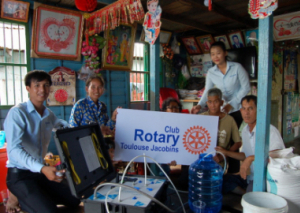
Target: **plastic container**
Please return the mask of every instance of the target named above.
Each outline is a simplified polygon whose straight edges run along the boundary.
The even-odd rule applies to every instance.
[[[250,192],[243,195],[241,203],[243,207],[243,213],[287,213],[288,211],[288,207],[287,202],[284,198],[280,197],[280,196],[265,192]]]
[[[205,209],[200,213],[217,213],[221,210],[222,204],[222,192],[223,174],[223,170],[221,166],[214,161],[212,155],[208,155],[204,153],[199,155],[199,159],[192,164],[191,165],[189,171],[189,198],[188,200],[190,209],[194,211],[193,202],[196,201],[201,201],[206,204]]]
[[[5,139],[5,132],[4,131],[0,131],[0,148],[4,147]]]

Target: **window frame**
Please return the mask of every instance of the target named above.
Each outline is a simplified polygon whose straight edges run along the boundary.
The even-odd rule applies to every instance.
[[[146,71],[135,71],[131,69],[129,72],[129,100],[130,104],[142,103],[146,103],[150,102],[150,93],[149,95],[150,87],[150,74],[149,65],[150,67],[149,60],[149,56],[147,60],[145,58],[145,54],[143,58],[144,60],[144,70]],[[136,73],[145,74],[146,74],[144,78],[144,92],[145,90],[144,97],[145,97],[147,93],[147,100],[143,100],[133,101],[131,99],[130,78],[130,74],[133,73],[138,74]],[[145,42],[134,42],[135,45],[137,43],[145,45],[144,46],[144,53],[147,52],[149,53],[149,44]],[[133,55],[133,60],[135,60],[137,58],[141,58],[141,57]],[[133,53],[134,55],[134,50]]]
[[[17,21],[4,19],[0,18],[0,21],[6,23],[12,24],[16,24],[21,25],[25,27],[26,45],[26,55],[25,53],[26,60],[26,64],[9,63],[1,62],[0,61],[0,66],[13,66],[24,67],[24,65],[27,69],[27,73],[28,72],[31,70],[30,55],[30,47],[31,41],[29,27],[29,22],[26,23]],[[16,105],[0,105],[0,110],[3,109],[9,109]],[[8,94],[8,92],[6,95],[7,98]],[[24,82],[22,81],[21,83],[23,84]],[[13,82],[14,84],[16,83],[14,82]]]

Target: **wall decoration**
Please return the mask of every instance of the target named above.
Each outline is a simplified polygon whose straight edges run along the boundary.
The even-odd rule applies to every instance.
[[[214,39],[216,42],[219,41],[223,42],[225,45],[226,49],[231,49],[231,46],[228,40],[227,35],[218,35],[220,36],[215,36]]]
[[[187,50],[189,55],[201,54],[201,51],[196,42],[195,38],[192,36],[188,37],[185,37],[181,38],[181,39],[185,46]]]
[[[283,59],[283,63],[284,79],[284,90],[287,91],[296,91],[296,87],[297,71],[297,51],[287,50],[284,51]]]
[[[242,35],[241,31],[236,32],[232,33],[231,32],[228,36],[230,41],[230,43],[233,49],[245,47],[245,45]]]
[[[102,65],[103,69],[114,70],[127,70],[127,71],[131,70],[132,66],[133,51],[135,38],[136,28],[136,24],[132,25],[128,24],[122,24],[113,30],[107,30],[104,35],[107,40],[107,45],[103,48],[102,55]]]
[[[76,100],[76,76],[74,71],[68,68],[64,67],[58,67],[49,72],[52,80],[52,85],[50,88],[50,93],[48,98],[47,99],[47,105],[50,106],[59,106],[70,105],[74,105]]]
[[[1,11],[1,18],[13,20],[23,22],[28,22],[28,16],[30,4],[29,2],[18,1],[10,0],[2,0]]]
[[[170,46],[170,44],[169,46],[166,42],[165,44],[161,44],[163,48],[163,52],[164,56],[165,57],[171,60],[173,59],[174,55],[174,53]]]
[[[143,19],[145,15],[143,7],[140,0],[119,0],[110,4],[103,8],[88,15],[86,22],[87,34],[91,36],[91,35],[98,34],[103,31],[110,29],[112,30],[119,26],[121,23],[125,24],[129,24],[129,23],[133,24],[135,21],[139,21]]]
[[[211,54],[204,54],[200,55],[196,55],[190,56],[191,61],[190,68],[190,72],[192,77],[204,77],[207,75],[208,69],[212,67],[213,65],[210,55]]]
[[[147,0],[147,7],[148,11],[145,15],[143,26],[145,33],[145,41],[153,45],[158,37],[160,32],[161,22],[160,20],[162,11],[161,7],[158,4],[158,0]]]
[[[196,39],[203,53],[209,53],[211,44],[214,43],[214,40],[212,36],[210,35],[206,35],[204,36],[200,36],[196,37]]]
[[[34,7],[33,32],[37,32],[32,34],[32,44],[31,57],[37,57],[57,59],[64,60],[76,60],[80,61],[81,57],[81,45],[82,41],[83,21],[82,14],[78,12],[61,8],[50,6],[38,3],[34,3]]]
[[[278,16],[274,16],[273,21],[273,31],[274,39],[275,41],[288,40],[293,39],[300,38],[300,32],[299,28],[300,18],[300,11],[292,13],[291,13]]]
[[[258,38],[259,34],[258,33],[258,29],[252,29],[254,30],[250,30],[246,31],[246,46],[254,46],[258,47]]]
[[[168,44],[170,40],[172,33],[173,32],[163,31],[161,29],[160,33],[159,38],[160,36],[160,43],[164,43]]]

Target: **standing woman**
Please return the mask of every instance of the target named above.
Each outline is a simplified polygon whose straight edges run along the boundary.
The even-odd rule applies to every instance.
[[[241,106],[240,103],[242,98],[248,94],[250,90],[250,86],[248,74],[241,64],[234,62],[226,61],[227,53],[226,48],[223,42],[216,42],[211,45],[210,52],[211,58],[215,66],[209,69],[206,77],[205,90],[203,94],[201,99],[198,104],[192,108],[191,113],[196,114],[206,105],[207,99],[207,94],[208,90],[214,87],[218,88],[222,91],[223,95],[224,103],[223,108],[223,112],[228,113],[234,118],[238,126],[240,126],[242,119],[241,114],[239,110]]]
[[[73,127],[87,125],[93,122],[97,122],[101,128],[102,134],[107,135],[111,133],[115,126],[117,112],[117,108],[113,113],[110,120],[107,114],[107,109],[106,105],[102,102],[98,100],[104,92],[104,79],[100,76],[95,76],[89,78],[86,82],[86,86],[85,88],[87,93],[87,97],[78,101],[73,107],[71,113],[69,121],[70,126]]]

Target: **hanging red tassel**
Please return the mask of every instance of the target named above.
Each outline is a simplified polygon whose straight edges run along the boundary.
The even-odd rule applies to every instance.
[[[209,7],[208,8],[210,12],[212,9],[212,0],[209,0]]]
[[[75,4],[77,8],[78,9],[82,11],[89,12],[90,12],[96,9],[97,5],[97,0],[75,0]]]

